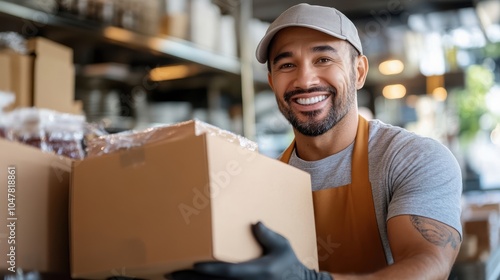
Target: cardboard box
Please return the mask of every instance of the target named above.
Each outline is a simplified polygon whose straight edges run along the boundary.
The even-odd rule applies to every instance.
[[[189,27],[189,18],[187,13],[180,13],[176,14],[163,15],[161,18],[159,31],[160,35],[173,36],[181,39],[188,40],[189,38],[188,25]]]
[[[15,93],[16,98],[13,104],[7,108],[9,109],[21,107],[29,107],[33,105],[32,94],[32,68],[33,60],[31,56],[19,54],[9,50],[0,50],[0,90]]]
[[[482,210],[484,211],[475,211],[468,215],[464,221],[464,242],[469,242],[465,240],[475,236],[476,243],[475,246],[475,251],[468,254],[468,260],[483,261],[487,259],[490,255],[499,245],[500,231],[500,219],[498,213],[494,211]]]
[[[73,49],[42,37],[39,37],[28,40],[28,49],[36,55],[33,68],[33,107],[45,108],[67,113],[75,113],[74,99],[75,85],[75,71],[73,63]]]
[[[0,220],[2,224],[0,228],[0,271],[12,273],[17,270],[47,272],[59,275],[69,275],[69,236],[68,213],[69,176],[71,164],[71,160],[41,151],[33,147],[0,139],[0,149],[2,153],[0,160],[0,181]],[[14,178],[8,178],[8,170],[14,170]],[[15,196],[8,196],[10,188],[16,191],[9,193]],[[9,183],[14,183],[15,187],[9,187]]]
[[[152,279],[163,279],[164,274],[175,270],[189,268],[195,261],[218,260],[236,262],[246,261],[261,256],[261,249],[251,232],[251,224],[260,221],[289,239],[299,259],[310,268],[318,269],[316,238],[310,178],[309,174],[288,165],[246,149],[215,134],[203,133],[199,136],[194,133],[185,137],[151,143],[143,146],[74,162],[70,196],[71,214],[71,274],[73,278],[102,279],[115,275]]]
[[[0,90],[11,92],[16,95],[16,100],[14,104],[7,109],[12,109],[22,107],[33,107],[44,108],[66,113],[80,114],[82,113],[80,104],[75,104],[74,96],[75,88],[75,71],[73,63],[73,50],[68,47],[50,40],[43,37],[38,37],[27,40],[27,45],[30,55],[24,55],[8,50],[0,50]]]

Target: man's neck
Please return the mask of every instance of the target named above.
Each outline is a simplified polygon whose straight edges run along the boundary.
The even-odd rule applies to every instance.
[[[314,137],[306,136],[294,130],[295,138],[295,146],[298,157],[307,161],[312,161],[319,160],[339,152],[348,147],[354,140],[357,132],[358,116],[357,110],[351,110],[344,118],[331,129],[322,135]]]

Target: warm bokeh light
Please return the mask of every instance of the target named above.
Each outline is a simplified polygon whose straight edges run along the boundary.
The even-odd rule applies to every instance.
[[[177,79],[184,78],[190,75],[190,68],[186,65],[175,65],[173,66],[167,66],[155,68],[151,70],[149,75],[151,80],[154,81],[161,81]]]
[[[379,67],[379,71],[384,75],[393,75],[401,73],[404,69],[404,65],[402,61],[398,60],[388,60],[381,63],[380,63]]]
[[[389,85],[384,87],[382,92],[384,97],[388,99],[396,99],[404,97],[406,93],[406,88],[401,84],[395,84],[393,85]]]
[[[436,87],[432,92],[432,96],[435,100],[440,101],[445,101],[447,97],[447,90],[443,87]]]

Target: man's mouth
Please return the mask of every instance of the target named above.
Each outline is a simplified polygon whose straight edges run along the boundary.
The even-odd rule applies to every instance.
[[[297,98],[296,101],[298,104],[303,105],[310,105],[315,104],[324,100],[329,96],[326,95],[319,95],[321,96],[317,96],[306,98]]]

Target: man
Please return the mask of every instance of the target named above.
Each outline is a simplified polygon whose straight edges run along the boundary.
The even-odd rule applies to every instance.
[[[418,136],[401,128],[391,126],[376,120],[367,121],[358,114],[356,93],[364,84],[368,69],[368,62],[354,24],[340,12],[333,8],[300,4],[288,9],[272,23],[257,48],[256,54],[259,62],[268,64],[268,81],[275,94],[279,109],[293,126],[295,138],[280,160],[311,173],[316,223],[317,238],[330,239],[340,245],[330,254],[319,253],[321,272],[311,271],[298,261],[286,239],[260,223],[253,226],[254,235],[263,248],[263,257],[248,262],[233,264],[218,262],[197,263],[193,270],[175,272],[169,276],[178,279],[420,279],[446,279],[457,255],[461,242],[460,201],[462,185],[460,168],[450,151],[435,140]]]

